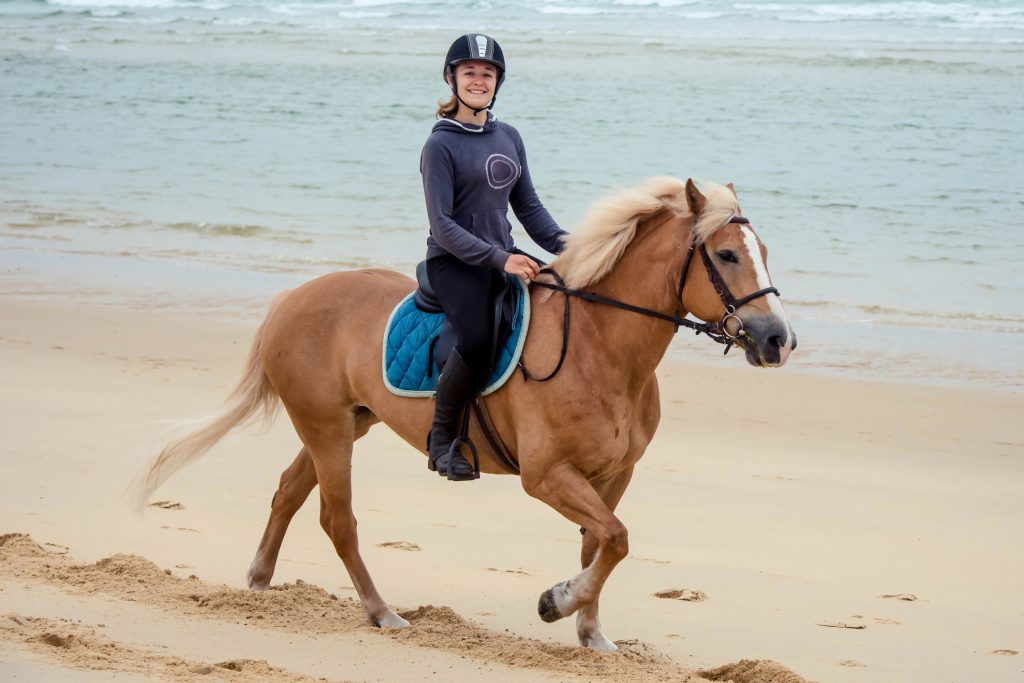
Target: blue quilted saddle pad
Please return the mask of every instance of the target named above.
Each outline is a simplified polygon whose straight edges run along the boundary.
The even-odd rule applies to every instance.
[[[431,397],[436,392],[438,371],[431,357],[434,340],[439,334],[446,315],[442,313],[428,313],[421,311],[415,304],[412,292],[394,308],[385,329],[383,349],[383,379],[388,390],[397,395],[409,397]],[[503,343],[496,366],[482,394],[486,395],[500,388],[513,373],[521,355],[529,325],[530,303],[525,283],[517,277],[509,276],[516,286],[516,303],[510,331]]]

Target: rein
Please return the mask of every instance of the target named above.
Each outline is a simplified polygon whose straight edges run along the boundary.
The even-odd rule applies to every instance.
[[[555,377],[562,367],[566,358],[569,335],[570,307],[569,303],[571,297],[617,308],[674,324],[676,333],[681,326],[693,329],[696,335],[704,334],[713,341],[725,345],[724,355],[746,335],[742,321],[736,313],[737,309],[753,300],[771,293],[781,296],[775,287],[764,288],[737,300],[732,294],[710,257],[704,244],[697,245],[692,240],[681,272],[677,298],[679,302],[674,316],[651,309],[638,306],[593,293],[566,287],[560,275],[553,268],[543,268],[539,273],[551,275],[557,283],[537,282],[531,284],[565,294],[564,305],[562,343],[559,359],[553,371],[543,378],[532,376],[521,359],[519,365],[525,381],[532,380],[539,382],[547,381]],[[724,304],[726,311],[721,321],[710,324],[689,319],[681,315],[683,290],[695,249],[699,251],[710,281]],[[727,223],[749,224],[749,220],[742,216],[733,216]],[[739,326],[735,334],[728,332],[727,324],[730,319],[735,320]]]

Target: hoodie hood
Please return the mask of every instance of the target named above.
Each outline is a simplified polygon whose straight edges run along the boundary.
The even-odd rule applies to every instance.
[[[442,130],[467,134],[474,134],[489,133],[496,129],[497,125],[497,121],[496,116],[491,112],[487,112],[487,122],[483,126],[479,126],[472,124],[466,124],[450,118],[443,118],[438,120],[432,128],[432,132]]]

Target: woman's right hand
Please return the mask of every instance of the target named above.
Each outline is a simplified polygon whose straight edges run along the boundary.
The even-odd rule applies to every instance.
[[[538,264],[528,257],[520,254],[511,254],[505,264],[504,268],[504,272],[525,278],[528,283],[539,275],[540,268]]]

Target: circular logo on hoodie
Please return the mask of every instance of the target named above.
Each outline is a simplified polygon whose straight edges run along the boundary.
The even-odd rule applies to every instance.
[[[509,186],[513,184],[518,180],[520,173],[520,168],[516,162],[502,154],[496,153],[489,156],[486,161],[486,169],[487,181],[492,188],[498,190]]]

